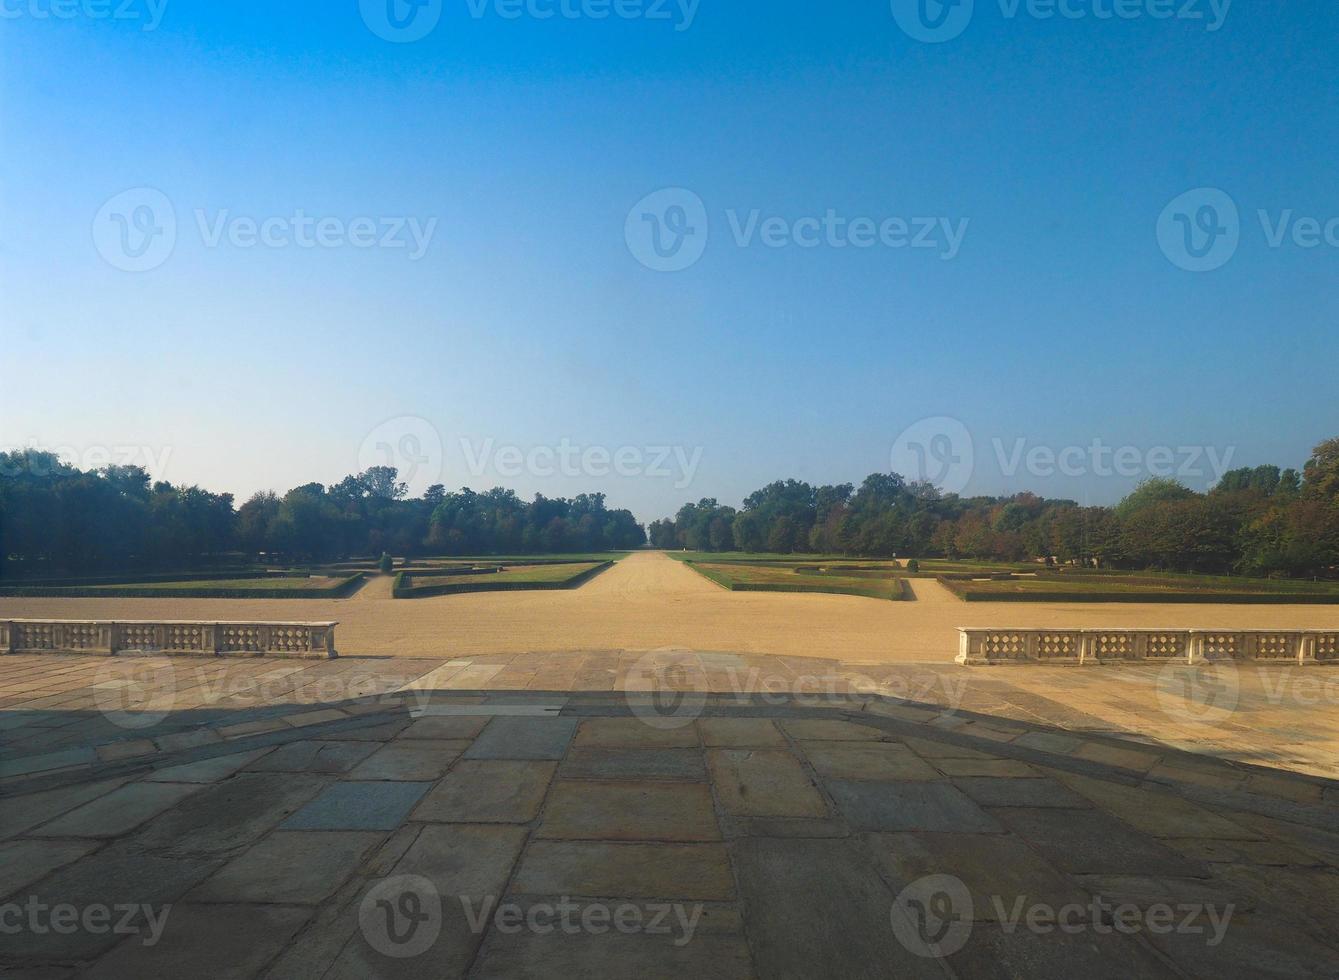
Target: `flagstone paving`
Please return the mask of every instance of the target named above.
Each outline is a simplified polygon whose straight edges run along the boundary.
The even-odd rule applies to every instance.
[[[203,665],[231,703],[105,700],[129,690],[91,658],[7,658],[41,695],[0,706],[7,770],[0,789],[0,975],[55,977],[555,977],[1214,977],[1339,977],[1339,794],[1327,776],[1259,765],[1240,732],[1200,736],[1227,759],[1152,738],[1150,713],[1121,739],[1102,719],[1072,724],[1073,712],[1044,723],[1029,711],[992,711],[1011,682],[994,681],[972,706],[843,689],[820,697],[656,688],[621,666],[624,688],[603,692],[432,689],[391,661],[339,661],[285,672],[256,697],[237,699],[238,686],[263,666],[244,661]],[[329,681],[319,700],[293,683],[314,668],[306,682]],[[336,697],[338,677],[357,695]]]

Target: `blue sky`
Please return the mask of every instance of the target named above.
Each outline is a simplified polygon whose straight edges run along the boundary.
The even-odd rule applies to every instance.
[[[394,44],[376,33],[377,4],[114,0],[139,19],[93,17],[97,0],[76,1],[71,18],[44,16],[51,0],[6,0],[0,26],[0,350],[0,444],[63,447],[88,464],[136,453],[168,479],[238,493],[341,478],[380,453],[408,457],[416,480],[562,495],[596,489],[648,520],[704,495],[732,503],[774,477],[850,482],[908,459],[906,431],[950,437],[956,489],[989,494],[1025,489],[1102,504],[1167,466],[1202,488],[1220,463],[1300,465],[1315,442],[1339,434],[1339,87],[1339,7],[1322,5],[1125,0],[1128,18],[1104,17],[1114,0],[1070,0],[1071,18],[1003,0],[978,0],[961,35],[935,44],[911,38],[886,3],[699,2],[689,24],[677,0],[596,20],[597,0],[567,0],[569,16],[535,17],[558,0],[444,0],[436,25],[420,40]],[[1164,216],[1170,202],[1201,187],[1222,190],[1238,210],[1237,247],[1212,271],[1187,271],[1158,232],[1198,218],[1198,198]],[[689,192],[698,259],[677,272],[648,268],[630,227],[650,228],[633,206],[665,187]],[[176,243],[145,272],[115,254],[116,209],[135,232],[135,206],[166,200]],[[843,222],[908,222],[905,240],[800,246],[794,223],[831,215]],[[328,221],[330,247],[298,245],[297,214]],[[751,218],[782,218],[774,245],[735,236]],[[1120,473],[1103,467],[1092,443],[1128,452]],[[247,221],[271,222],[273,246],[249,239]],[[566,470],[549,459],[560,452],[593,454]],[[354,244],[356,218],[379,244]],[[918,218],[935,222],[916,249]],[[1044,461],[1070,450],[1064,473]],[[1178,7],[1201,18],[1152,16]],[[951,256],[944,227],[962,232]]]

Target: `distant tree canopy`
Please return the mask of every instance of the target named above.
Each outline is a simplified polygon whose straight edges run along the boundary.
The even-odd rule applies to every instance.
[[[233,495],[151,481],[147,471],[135,466],[113,466],[85,473],[44,452],[24,450],[0,455],[0,576],[14,567],[63,575],[146,567],[182,567],[244,553],[248,558],[264,553],[285,561],[320,562],[355,556],[446,554],[567,553],[634,548],[646,543],[645,532],[629,511],[607,509],[603,494],[580,495],[570,500],[538,497],[527,503],[508,490],[447,492],[441,485],[429,488],[421,499],[409,499],[394,467],[375,467],[328,487],[314,482],[283,493],[259,492],[235,510]]]
[[[648,529],[652,546],[714,552],[831,553],[870,557],[906,555],[1010,561],[1055,559],[1062,563],[1275,576],[1331,576],[1339,574],[1339,438],[1317,446],[1302,472],[1270,465],[1229,471],[1209,493],[1198,493],[1166,478],[1147,480],[1114,507],[1082,507],[1073,501],[1044,499],[1027,492],[1008,497],[962,497],[941,494],[932,485],[907,482],[897,474],[872,474],[857,489],[849,484],[816,487],[795,480],[777,481],[748,496],[739,511],[709,498],[685,506],[673,517],[653,522]]]

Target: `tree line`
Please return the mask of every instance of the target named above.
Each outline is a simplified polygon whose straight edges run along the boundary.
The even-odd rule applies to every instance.
[[[1269,465],[1230,471],[1209,492],[1199,493],[1169,479],[1148,479],[1114,507],[1082,506],[1070,500],[1045,499],[1027,492],[1005,497],[964,497],[941,493],[929,483],[908,482],[898,474],[871,474],[857,489],[852,483],[817,487],[795,480],[777,481],[749,495],[738,510],[709,498],[683,506],[674,517],[653,522],[648,529],[652,547],[700,551],[838,554],[866,557],[918,556],[1007,561],[1038,560],[1117,568],[1171,570],[1271,576],[1339,576],[1339,438],[1318,445],[1301,472]]]
[[[113,466],[83,472],[45,451],[20,450],[0,456],[0,575],[74,575],[135,569],[182,568],[263,558],[271,562],[316,563],[390,553],[402,556],[571,553],[629,549],[645,545],[645,531],[629,511],[608,509],[603,494],[581,494],[572,499],[536,497],[526,502],[507,489],[447,492],[442,485],[430,487],[421,498],[410,499],[395,467],[375,467],[330,486],[310,482],[281,495],[264,490],[236,508],[233,495],[153,480],[142,466]]]

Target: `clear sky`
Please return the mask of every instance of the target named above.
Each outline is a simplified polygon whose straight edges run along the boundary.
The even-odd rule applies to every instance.
[[[1163,0],[976,0],[974,8],[909,3],[687,0],[389,0],[165,0],[54,0],[0,0],[0,446],[66,447],[89,465],[131,446],[164,479],[238,493],[337,479],[386,454],[416,459],[414,480],[562,495],[596,489],[648,520],[704,495],[732,503],[775,477],[848,482],[918,457],[965,492],[1037,491],[1093,503],[1114,502],[1143,476],[1171,467],[1202,489],[1219,461],[1300,465],[1313,444],[1339,433],[1339,9],[1337,4]],[[1094,444],[1127,452],[1118,473]]]

